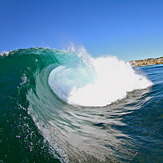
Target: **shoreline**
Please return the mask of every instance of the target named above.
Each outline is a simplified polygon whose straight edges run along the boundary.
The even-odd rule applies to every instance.
[[[130,64],[134,67],[143,66],[148,65],[163,64],[163,57],[158,57],[160,58],[150,58],[142,60],[137,60],[129,61]]]

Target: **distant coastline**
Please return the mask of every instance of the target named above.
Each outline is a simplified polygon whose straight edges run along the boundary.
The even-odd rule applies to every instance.
[[[159,64],[163,64],[163,57],[158,57],[160,58],[150,58],[142,60],[137,60],[129,61],[130,64],[134,67],[141,66],[150,65]]]

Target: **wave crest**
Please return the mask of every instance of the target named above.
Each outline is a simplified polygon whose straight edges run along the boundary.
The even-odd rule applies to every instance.
[[[48,82],[51,88],[58,97],[65,102],[73,105],[88,106],[96,107],[97,106],[104,106],[121,99],[125,97],[127,93],[132,91],[136,89],[143,89],[152,85],[152,83],[144,76],[136,73],[133,69],[130,64],[118,59],[115,57],[104,57],[94,58],[89,55],[88,54],[85,49],[82,48],[75,53],[77,53],[75,57],[77,62],[73,62],[75,63],[68,66],[67,67],[67,63],[65,63],[56,68],[50,73]],[[74,60],[74,56],[70,55],[69,61]],[[73,53],[74,55],[75,50],[74,48]],[[83,56],[82,54],[83,51]]]

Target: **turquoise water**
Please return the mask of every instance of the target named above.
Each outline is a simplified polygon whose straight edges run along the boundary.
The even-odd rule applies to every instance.
[[[146,66],[135,68],[135,72],[125,63],[114,58],[105,58],[95,59],[87,55],[80,55],[74,52],[70,51],[41,48],[31,48],[27,49],[20,49],[6,53],[0,56],[0,162],[22,162],[35,162],[39,163],[44,162],[111,162],[163,162],[163,127],[162,123],[163,119],[163,65],[158,65]]]

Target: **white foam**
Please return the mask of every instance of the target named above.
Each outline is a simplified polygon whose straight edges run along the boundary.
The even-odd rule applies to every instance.
[[[23,74],[22,78],[21,76],[22,82],[21,81],[20,85],[23,85],[27,83],[27,78],[25,74]]]
[[[3,51],[4,52],[0,53],[0,56],[4,56],[4,57],[9,55],[9,52]]]
[[[76,70],[73,70],[73,68],[71,70],[66,70],[66,67],[61,66],[61,67],[58,68],[53,70],[52,72],[49,74],[49,84],[51,86],[52,89],[60,99],[64,100],[66,102],[73,105],[80,105],[80,106],[92,106],[93,108],[94,106],[104,106],[123,98],[127,95],[128,92],[130,92],[136,89],[143,89],[146,88],[152,85],[152,82],[150,81],[144,76],[135,73],[135,72],[129,63],[119,60],[116,57],[99,57],[99,58],[94,59],[89,56],[91,59],[89,60],[89,64],[91,64],[91,66],[95,70],[91,72],[94,72],[94,81],[89,83],[86,82],[86,84],[81,87],[81,85],[76,84],[78,82],[82,79],[81,77],[78,79],[79,76],[80,74],[75,76],[74,78],[73,74],[76,72],[76,73],[79,73],[79,71]],[[70,73],[68,71],[74,71],[74,73]],[[71,80],[75,80],[75,82]]]

